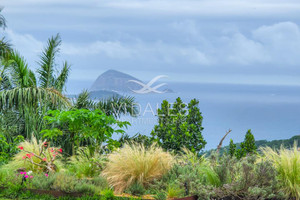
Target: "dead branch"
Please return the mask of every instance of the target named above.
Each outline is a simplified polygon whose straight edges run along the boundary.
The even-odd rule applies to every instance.
[[[222,144],[227,135],[233,130],[229,129],[223,137],[220,142],[218,146],[217,147],[217,153],[219,153],[220,149],[222,146]]]

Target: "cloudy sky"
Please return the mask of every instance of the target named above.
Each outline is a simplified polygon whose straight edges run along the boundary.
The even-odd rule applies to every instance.
[[[170,81],[218,83],[300,85],[300,0],[294,0],[128,0],[1,0],[0,4],[4,9],[2,13],[6,17],[8,26],[3,33],[20,52],[25,56],[32,68],[36,68],[36,61],[41,50],[50,36],[60,33],[63,40],[60,56],[57,63],[67,60],[73,65],[69,83],[69,93],[79,92],[82,88],[90,86],[97,76],[109,69],[114,69],[129,73],[142,80],[149,80],[158,75],[163,74],[168,75]]]

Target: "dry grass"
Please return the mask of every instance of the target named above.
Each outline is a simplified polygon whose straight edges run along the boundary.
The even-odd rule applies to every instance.
[[[278,172],[278,177],[281,184],[282,182],[283,192],[286,194],[290,197],[292,197],[298,200],[300,199],[300,152],[297,148],[297,144],[295,143],[294,147],[291,149],[287,149],[282,147],[278,152],[274,150],[269,147],[261,148],[262,151],[265,157],[269,160],[273,162]]]
[[[173,156],[169,153],[164,151],[159,146],[153,145],[147,149],[143,145],[135,144],[127,145],[113,153],[108,156],[108,162],[106,167],[102,173],[107,179],[109,184],[114,187],[115,191],[119,193],[123,192],[126,188],[135,183],[139,183],[145,186],[154,180],[159,178],[165,173],[170,170],[174,162]]]

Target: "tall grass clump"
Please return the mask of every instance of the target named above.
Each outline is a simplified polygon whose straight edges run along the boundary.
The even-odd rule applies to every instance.
[[[280,150],[276,151],[269,147],[260,148],[264,156],[273,163],[276,169],[277,169],[279,182],[282,183],[282,188],[284,193],[290,197],[294,198],[298,200],[300,199],[300,152],[297,148],[297,144],[295,143],[293,148],[291,149],[287,149],[282,146]]]
[[[107,167],[103,170],[102,175],[107,178],[109,184],[114,187],[115,191],[119,193],[124,191],[127,188],[133,184],[139,183],[145,187],[154,180],[161,178],[163,174],[170,170],[174,162],[174,158],[170,153],[163,151],[163,149],[155,145],[150,146],[149,148],[145,148],[143,144],[126,144],[124,147],[112,153],[108,157]]]

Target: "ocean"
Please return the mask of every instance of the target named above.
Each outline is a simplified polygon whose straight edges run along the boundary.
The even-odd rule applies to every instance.
[[[161,103],[165,99],[172,103],[177,97],[181,97],[184,103],[188,103],[191,99],[195,98],[199,100],[199,107],[203,117],[203,121],[202,126],[204,127],[203,134],[204,138],[207,142],[205,150],[216,148],[220,140],[229,128],[233,130],[223,142],[223,145],[228,145],[231,138],[235,142],[243,142],[244,136],[248,129],[251,129],[256,140],[263,140],[286,139],[300,134],[300,86],[277,86],[255,85],[212,84],[188,83],[168,83],[168,88],[172,89],[175,93],[168,93],[158,94],[154,93],[144,94],[131,94],[139,104],[140,116],[135,118],[127,116],[121,117],[121,120],[127,120],[132,124],[126,131],[130,136],[139,133],[149,135],[154,126],[157,122],[156,109]]]

